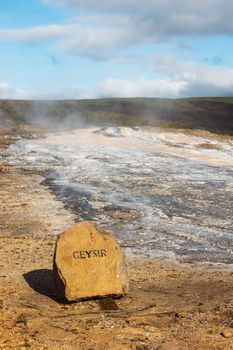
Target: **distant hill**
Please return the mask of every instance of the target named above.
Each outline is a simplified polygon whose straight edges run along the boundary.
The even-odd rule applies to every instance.
[[[0,100],[0,119],[1,123],[42,123],[51,125],[78,126],[83,124],[102,125],[141,126],[154,126],[174,128],[200,129],[212,132],[233,135],[233,97],[228,97],[224,98],[203,98],[181,99],[135,98],[124,99],[120,98],[114,99],[78,100],[50,101]]]

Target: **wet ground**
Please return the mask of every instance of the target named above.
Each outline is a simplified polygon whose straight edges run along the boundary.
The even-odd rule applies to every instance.
[[[36,173],[43,177],[41,184],[49,187],[66,208],[74,214],[75,221],[90,220],[97,222],[100,227],[114,231],[118,239],[127,252],[147,256],[175,256],[184,260],[233,263],[233,233],[232,229],[233,199],[233,142],[231,138],[218,137],[213,135],[154,129],[118,128],[88,128],[71,131],[53,133],[40,137],[33,135],[18,139],[6,152],[6,161],[30,173]]]

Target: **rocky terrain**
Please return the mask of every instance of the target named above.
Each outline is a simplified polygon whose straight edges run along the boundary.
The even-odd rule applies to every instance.
[[[233,285],[231,221],[232,199],[232,138],[199,131],[158,130],[152,144],[145,144],[145,134],[152,131],[144,130],[142,135],[135,128],[94,128],[81,135],[78,130],[66,131],[45,125],[34,125],[9,119],[5,118],[0,131],[0,229],[0,349],[101,350],[105,349],[160,350],[233,350],[233,303],[232,295]],[[52,265],[57,234],[77,222],[86,218],[91,219],[102,227],[114,230],[126,254],[127,271],[129,280],[129,294],[120,300],[106,299],[74,303],[60,303],[56,298],[53,280]],[[118,153],[119,145],[128,152],[136,152],[135,164],[123,162]],[[151,170],[155,174],[156,164],[170,170],[170,174],[157,173],[156,183],[152,182]],[[125,182],[131,175],[131,184],[123,187],[115,182],[124,170]],[[146,164],[138,155],[142,145],[151,162]],[[94,164],[100,171],[100,177],[94,184],[91,170]],[[137,191],[136,200],[125,202],[130,197],[131,186]],[[152,197],[155,204],[156,213],[149,217]],[[104,153],[99,147],[104,139],[109,149]],[[88,177],[84,178],[78,163],[83,166],[83,171],[89,170]],[[193,173],[196,177],[195,182],[190,183],[188,176]],[[117,207],[104,203],[115,199]],[[101,173],[102,164],[106,165],[107,173]],[[145,189],[149,202],[141,195]],[[98,156],[93,157],[93,143]],[[101,186],[107,193],[96,191]],[[184,159],[190,157],[190,163],[185,163]],[[190,215],[194,208],[197,216]],[[73,139],[77,148],[74,153]],[[172,195],[175,199],[174,204],[170,200]],[[179,168],[182,176],[177,178]],[[145,210],[147,217],[140,215]],[[71,185],[67,191],[67,180]],[[84,185],[91,190],[88,194]],[[78,191],[72,191],[79,184]],[[150,227],[150,217],[154,223]],[[72,172],[78,170],[75,177]],[[117,192],[121,188],[124,194]],[[109,176],[110,170],[114,181]],[[148,182],[149,188],[143,187]],[[180,200],[180,207],[175,206]],[[123,210],[126,206],[131,210]]]

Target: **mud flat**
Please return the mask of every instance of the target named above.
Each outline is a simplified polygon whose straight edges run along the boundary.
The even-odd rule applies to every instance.
[[[130,292],[128,296],[119,300],[92,301],[70,304],[61,304],[56,301],[52,273],[52,263],[56,234],[77,220],[74,209],[70,209],[45,182],[43,176],[26,167],[10,166],[6,161],[5,147],[16,140],[20,134],[28,138],[42,134],[43,130],[23,128],[16,132],[4,129],[1,133],[1,147],[0,186],[1,193],[0,214],[0,257],[0,349],[52,349],[56,350],[91,349],[126,349],[143,350],[156,349],[160,350],[211,349],[233,349],[233,271],[231,263],[227,265],[210,262],[197,262],[192,256],[184,261],[178,261],[173,255],[168,259],[160,259],[156,256],[140,255],[138,249],[136,255],[127,254],[127,267],[130,284]]]

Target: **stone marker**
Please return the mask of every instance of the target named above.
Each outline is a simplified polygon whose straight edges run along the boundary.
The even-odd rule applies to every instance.
[[[101,232],[90,222],[84,222],[75,225],[64,232],[58,238],[55,250],[54,259],[54,276],[57,296],[68,301],[77,301],[77,300],[108,296],[122,296],[128,293],[128,284],[126,274],[123,254],[117,242],[111,235]]]

